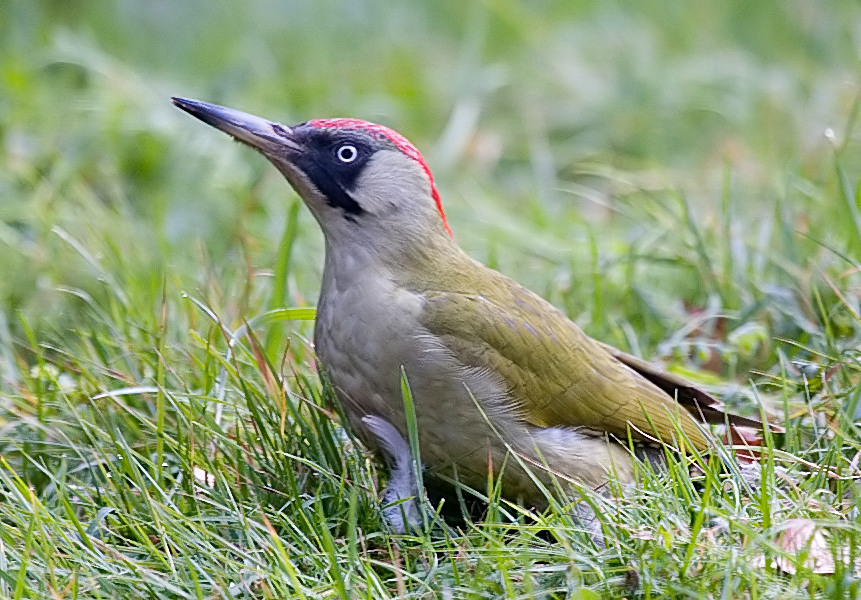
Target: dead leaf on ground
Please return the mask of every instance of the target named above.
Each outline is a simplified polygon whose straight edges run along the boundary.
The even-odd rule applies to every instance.
[[[836,573],[837,561],[849,565],[849,548],[841,548],[834,550],[829,544],[825,531],[812,520],[808,519],[795,518],[787,520],[775,539],[775,544],[783,553],[772,560],[771,565],[784,573],[795,574],[798,568],[800,559],[804,557],[802,567],[816,574],[828,575]],[[753,558],[752,566],[762,568],[766,566],[765,554],[758,554]],[[856,565],[856,573],[861,565]]]

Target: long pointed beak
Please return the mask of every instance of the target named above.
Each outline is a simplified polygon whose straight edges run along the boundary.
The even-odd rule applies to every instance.
[[[171,97],[173,104],[204,122],[231,135],[238,140],[251,146],[266,154],[272,154],[280,150],[288,149],[299,152],[302,148],[296,140],[291,128],[247,113],[217,105],[196,100],[178,97]]]

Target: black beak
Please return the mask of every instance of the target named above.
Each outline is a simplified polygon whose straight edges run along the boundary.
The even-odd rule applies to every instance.
[[[291,128],[236,110],[196,100],[177,97],[172,97],[173,104],[204,122],[231,135],[238,140],[268,155],[279,151],[283,152],[285,148],[295,151],[301,151],[301,146],[296,140]]]

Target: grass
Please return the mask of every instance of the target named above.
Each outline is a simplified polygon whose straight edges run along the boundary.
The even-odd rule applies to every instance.
[[[646,2],[425,3],[254,2],[240,9],[223,3],[37,3],[14,0],[0,14],[0,552],[0,598],[568,597],[573,598],[856,598],[859,594],[858,456],[861,451],[861,218],[857,7],[852,0],[833,0],[826,9],[782,2]],[[533,516],[499,499],[495,489],[483,518],[418,536],[391,536],[379,521],[380,467],[342,431],[316,373],[309,341],[323,247],[316,224],[263,159],[181,114],[167,102],[175,94],[210,100],[288,122],[338,114],[384,121],[412,138],[432,163],[455,235],[472,255],[511,275],[563,308],[595,337],[656,361],[715,390],[740,413],[764,409],[786,421],[786,434],[767,440],[762,482],[753,486],[734,462],[703,461],[698,481],[676,460],[663,475],[644,469],[639,489],[612,503],[595,498],[608,547],[597,549],[564,505]],[[781,532],[804,517],[821,527],[831,548],[849,554],[830,574],[813,573],[803,554],[781,548]],[[792,574],[771,564],[782,557],[797,565]]]

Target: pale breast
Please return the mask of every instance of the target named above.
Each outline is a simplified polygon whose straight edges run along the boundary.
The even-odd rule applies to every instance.
[[[459,462],[470,463],[464,456],[482,452],[493,429],[486,425],[484,411],[496,416],[504,405],[505,390],[491,373],[463,367],[439,341],[420,325],[417,317],[424,301],[419,295],[395,287],[385,280],[368,278],[358,285],[324,294],[319,304],[315,332],[317,354],[356,432],[373,447],[373,440],[367,440],[360,418],[368,414],[381,416],[393,424],[401,433],[406,434],[406,420],[401,380],[402,369],[406,376],[414,402],[423,460],[430,466]]]

